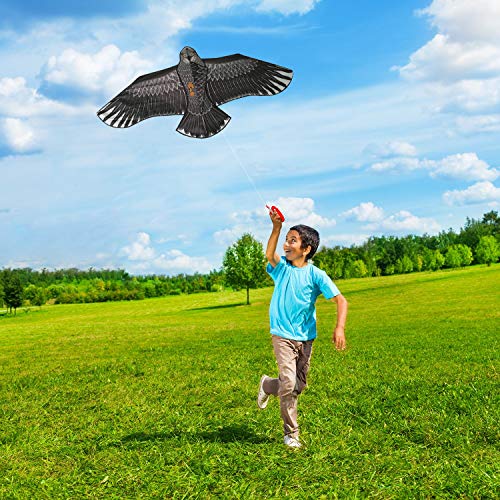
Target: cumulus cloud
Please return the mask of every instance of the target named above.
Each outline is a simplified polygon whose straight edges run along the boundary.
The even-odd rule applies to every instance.
[[[425,45],[411,55],[409,63],[405,66],[398,68],[403,77],[412,80],[461,80],[484,76],[498,76],[500,69],[500,62],[498,56],[500,52],[500,37],[498,27],[498,20],[500,16],[500,3],[496,0],[476,0],[472,2],[468,0],[434,0],[429,7],[418,11],[419,15],[427,16],[431,24],[438,29],[438,33]]]
[[[438,102],[438,110],[471,113],[482,113],[500,107],[500,38],[498,26],[500,15],[500,3],[496,0],[479,0],[472,2],[468,0],[434,0],[429,7],[419,11],[420,15],[428,17],[432,25],[439,31],[430,41],[411,55],[408,63],[400,67],[395,67],[403,78],[412,82],[424,82],[427,90]]]
[[[18,77],[12,78],[8,77],[0,78],[0,115],[11,117],[26,118],[36,116],[48,116],[58,113],[65,114],[73,112],[72,108],[52,100],[42,95],[36,90],[27,86],[26,81],[23,77]]]
[[[205,273],[210,271],[214,266],[211,265],[205,257],[192,257],[185,254],[179,250],[174,249],[160,255],[152,261],[152,267],[165,271],[174,272],[183,272],[192,274],[196,272]]]
[[[491,167],[484,161],[478,158],[477,153],[465,153],[450,155],[439,160],[433,160],[403,157],[393,158],[375,163],[369,168],[375,172],[394,171],[399,172],[403,171],[426,170],[432,178],[441,177],[445,177],[453,179],[473,181],[490,180],[495,180],[499,175],[499,170]]]
[[[341,215],[345,217],[349,220],[356,220],[362,222],[374,222],[383,219],[384,213],[383,209],[375,205],[371,202],[362,202],[361,204],[353,208],[342,213]]]
[[[420,167],[420,161],[416,158],[417,152],[416,147],[407,142],[401,141],[390,141],[383,144],[372,143],[367,145],[363,150],[363,154],[375,161],[370,168],[375,171],[404,170],[413,170]]]
[[[426,80],[453,81],[483,77],[496,76],[500,70],[500,63],[498,59],[500,52],[500,47],[475,41],[466,43],[454,41],[449,35],[437,34],[431,41],[410,56],[410,62],[399,69],[401,75],[407,80]]]
[[[335,219],[326,217],[318,214],[315,210],[315,204],[314,200],[310,198],[288,197],[280,197],[275,204],[282,212],[285,216],[290,225],[297,224],[303,224],[318,228],[331,227],[336,225]]]
[[[448,205],[464,205],[481,203],[496,202],[500,201],[500,188],[498,188],[492,183],[488,181],[481,182],[478,182],[464,190],[455,190],[444,192],[443,199]]]
[[[425,15],[430,16],[431,24],[437,27],[440,31],[448,34],[454,38],[464,41],[474,41],[478,40],[487,41],[500,41],[500,32],[498,29],[498,20],[500,17],[500,4],[495,0],[474,0],[474,3],[469,0],[434,0],[429,6],[419,11],[419,15]]]
[[[120,90],[138,76],[152,68],[152,63],[140,57],[138,51],[122,52],[114,45],[107,45],[94,54],[83,53],[73,49],[66,49],[58,56],[51,56],[42,71],[42,76],[46,84],[72,88],[85,93],[96,93],[103,92],[107,94],[113,94]]]
[[[126,256],[130,260],[134,261],[143,260],[150,260],[154,258],[156,254],[155,250],[151,247],[151,243],[150,234],[143,232],[139,232],[137,236],[136,240],[129,245],[122,248],[122,254]]]
[[[260,207],[253,211],[246,211],[236,212],[231,215],[234,223],[231,227],[222,229],[214,233],[214,238],[220,245],[228,245],[234,243],[242,234],[250,232],[261,241],[267,240],[269,229],[269,218],[267,210]],[[336,220],[319,214],[316,212],[314,200],[310,198],[290,197],[281,197],[276,200],[266,204],[269,206],[276,205],[285,216],[285,224],[289,227],[298,224],[304,224],[318,229],[334,227],[336,224]]]
[[[402,210],[381,220],[367,225],[363,228],[371,231],[390,232],[432,233],[440,231],[440,226],[433,218],[422,218],[414,215],[408,211]]]
[[[213,268],[206,258],[202,257],[192,257],[177,249],[171,249],[163,253],[159,253],[153,248],[150,235],[144,231],[137,234],[135,241],[121,249],[120,254],[127,257],[130,263],[129,267],[135,272],[151,273],[156,272],[184,273],[208,272]]]
[[[495,180],[499,174],[498,170],[489,166],[485,161],[479,159],[475,153],[462,153],[448,156],[438,161],[434,161],[428,160],[424,161],[425,167],[431,170],[430,175],[434,177],[442,176],[456,179],[467,180]]]
[[[6,148],[12,153],[23,154],[34,152],[38,149],[37,139],[34,131],[26,121],[16,118],[6,118],[0,121],[0,144],[3,143]]]

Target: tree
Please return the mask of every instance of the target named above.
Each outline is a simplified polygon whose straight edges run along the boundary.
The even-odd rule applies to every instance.
[[[36,285],[30,284],[24,289],[24,300],[30,303],[28,304],[33,306],[33,302],[35,298],[37,290],[37,289]]]
[[[459,244],[456,247],[456,248],[460,256],[461,262],[461,266],[466,266],[470,265],[473,259],[472,252],[470,248],[467,245]]]
[[[47,299],[46,294],[44,289],[40,287],[37,287],[35,294],[31,303],[36,306],[40,307],[45,304]]]
[[[1,280],[0,282],[0,307],[3,307],[4,294],[4,290]]]
[[[7,306],[10,310],[14,309],[15,313],[16,313],[17,308],[21,306],[23,302],[23,288],[19,276],[15,273],[11,273],[7,278],[4,287],[4,300]]]
[[[475,250],[476,256],[479,263],[485,263],[489,266],[497,261],[500,255],[500,247],[495,237],[493,236],[482,236]]]
[[[440,269],[443,265],[445,260],[443,256],[439,250],[433,250],[425,248],[423,252],[423,269],[426,270],[432,270],[432,271]]]
[[[367,267],[362,259],[357,259],[353,264],[353,277],[357,277],[360,278],[365,277],[368,273]]]
[[[460,267],[461,265],[461,256],[457,248],[456,249],[456,245],[451,245],[447,250],[445,256],[445,263],[446,267],[455,268]]]
[[[437,270],[442,268],[445,262],[445,258],[443,255],[439,250],[435,250],[435,269]]]
[[[493,226],[476,219],[466,217],[466,222],[464,226],[461,230],[457,238],[456,243],[466,244],[470,249],[476,247],[481,237],[484,236],[491,235],[493,230]],[[489,218],[485,219],[489,221]]]
[[[263,285],[266,281],[267,276],[265,270],[265,265],[266,261],[262,244],[254,239],[251,234],[245,233],[237,242],[227,249],[223,261],[223,270],[225,274],[226,283],[230,286],[236,289],[245,288],[247,292],[247,305],[250,305],[249,294],[249,289],[258,287]]]
[[[498,239],[500,236],[500,218],[497,211],[491,211],[483,215],[482,223],[491,230],[490,235],[495,237]]]

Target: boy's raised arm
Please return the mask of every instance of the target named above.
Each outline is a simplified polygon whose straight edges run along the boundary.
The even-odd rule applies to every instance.
[[[266,250],[266,258],[273,268],[279,263],[280,259],[279,255],[276,252],[279,237],[282,225],[281,219],[279,215],[273,211],[270,211],[269,214],[271,220],[273,224],[273,228],[270,236],[268,242]]]

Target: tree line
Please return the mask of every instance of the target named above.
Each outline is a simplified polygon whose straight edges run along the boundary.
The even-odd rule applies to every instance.
[[[223,276],[221,271],[214,270],[208,274],[203,274],[167,276],[161,275],[134,276],[121,269],[116,270],[98,269],[80,270],[75,268],[55,270],[44,269],[37,271],[30,268],[10,269],[0,269],[0,307],[5,305],[11,313],[23,305],[32,306],[41,306],[47,303],[56,304],[101,302],[127,300],[141,300],[147,298],[203,292],[215,292],[223,289]]]
[[[262,245],[249,234],[244,234],[238,241],[227,249],[224,258],[222,268],[205,274],[167,276],[161,275],[133,276],[124,270],[72,269],[53,270],[43,269],[39,271],[28,268],[0,270],[0,307],[5,306],[11,312],[22,306],[41,306],[47,303],[58,304],[134,300],[172,295],[222,291],[226,286],[235,289],[246,289],[249,304],[249,289],[272,284],[265,271],[265,258]],[[483,215],[482,219],[466,219],[465,225],[457,233],[450,229],[433,236],[425,234],[421,236],[410,235],[402,237],[389,236],[371,237],[361,245],[327,247],[322,247],[314,257],[314,264],[324,270],[334,279],[387,275],[461,267],[479,263],[491,264],[497,262],[500,255],[500,218],[495,210]]]
[[[433,271],[444,268],[454,268],[483,263],[490,265],[498,260],[500,253],[500,219],[497,212],[492,211],[483,215],[482,219],[467,218],[464,226],[458,233],[450,229],[433,236],[426,234],[421,236],[411,235],[401,237],[389,236],[371,237],[364,243],[358,246],[354,245],[348,248],[337,246],[330,248],[323,247],[314,257],[314,263],[329,274],[334,279],[352,278],[409,273],[423,271]]]

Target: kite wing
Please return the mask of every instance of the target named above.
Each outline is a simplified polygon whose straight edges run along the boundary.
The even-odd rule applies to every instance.
[[[129,127],[150,117],[168,115],[183,115],[187,109],[187,100],[185,92],[175,67],[166,69],[141,76],[110,101],[97,112],[99,118],[108,125],[119,128]]]
[[[283,91],[291,82],[293,75],[293,70],[239,54],[234,54],[227,57],[203,59],[208,67],[208,71],[206,89],[211,101],[218,105],[246,96],[275,95]]]

